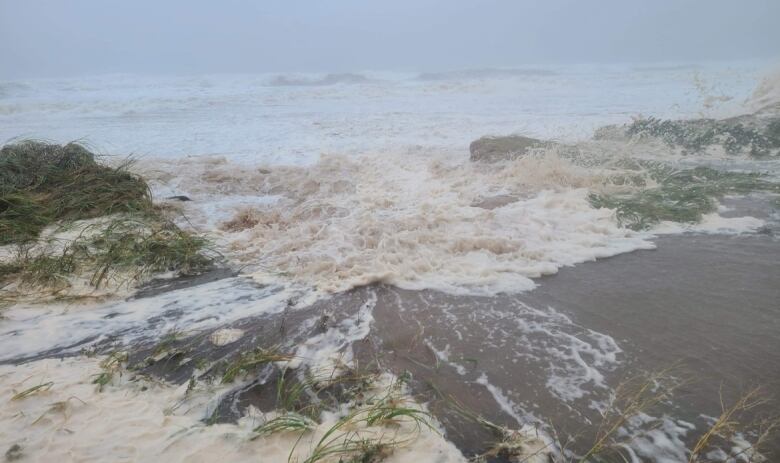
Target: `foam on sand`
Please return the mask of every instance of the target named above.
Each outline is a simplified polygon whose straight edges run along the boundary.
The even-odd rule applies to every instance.
[[[241,461],[291,461],[303,460],[322,437],[344,415],[337,413],[324,413],[320,424],[308,433],[279,433],[260,438],[253,430],[271,417],[253,409],[235,424],[206,424],[203,420],[208,416],[216,391],[207,386],[193,390],[184,385],[177,387],[127,375],[117,378],[100,392],[92,381],[101,371],[100,358],[75,357],[62,360],[46,359],[15,366],[0,366],[0,398],[5,404],[0,413],[0,449],[12,449],[29,462],[70,461],[102,461],[106,459],[140,461],[162,460],[174,462]],[[437,429],[397,420],[396,425],[366,427],[336,435],[336,445],[348,438],[376,438],[381,434],[387,444],[393,439],[404,442],[383,461],[393,462],[414,461],[466,462],[458,450],[443,438]],[[50,384],[27,397],[17,397],[18,393],[36,385]],[[400,396],[407,406],[418,407],[408,396]],[[337,457],[322,461],[339,461]]]

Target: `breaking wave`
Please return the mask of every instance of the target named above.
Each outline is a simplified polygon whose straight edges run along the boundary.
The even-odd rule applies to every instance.
[[[761,112],[780,112],[780,70],[763,78],[748,100],[746,106],[754,111]]]
[[[187,213],[195,224],[214,231],[234,258],[254,268],[256,280],[267,281],[285,278],[331,293],[379,281],[408,289],[432,288],[458,294],[488,294],[523,291],[535,287],[532,278],[557,272],[558,268],[653,246],[644,235],[619,227],[612,210],[592,208],[588,192],[622,188],[612,184],[609,170],[582,167],[550,151],[494,166],[452,162],[444,155],[425,152],[399,155],[375,155],[358,158],[325,155],[315,166],[246,167],[214,158],[168,165],[186,180],[179,184],[195,199]],[[254,202],[224,203],[227,198],[256,197]],[[204,207],[199,201],[220,203],[216,208]]]
[[[484,69],[472,69],[438,72],[428,72],[419,74],[417,78],[424,81],[433,80],[456,80],[463,79],[467,80],[476,79],[507,78],[515,77],[542,76],[551,76],[556,74],[554,71],[545,69],[534,69],[530,68],[524,69],[494,68],[486,68]]]
[[[271,79],[269,83],[272,86],[323,86],[339,84],[353,84],[370,82],[372,80],[362,74],[348,73],[340,73],[336,74],[328,74],[321,77],[314,77],[306,75],[280,75]]]

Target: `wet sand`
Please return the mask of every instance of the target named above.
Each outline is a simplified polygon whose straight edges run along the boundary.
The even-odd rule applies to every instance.
[[[680,445],[690,445],[707,427],[704,416],[718,416],[721,393],[726,404],[752,386],[762,385],[776,401],[767,412],[780,412],[780,241],[769,233],[734,236],[688,234],[656,238],[657,249],[630,253],[562,269],[558,274],[538,279],[536,290],[513,295],[483,296],[456,296],[434,291],[409,291],[386,285],[365,286],[317,302],[305,308],[280,308],[255,317],[240,317],[241,308],[264,304],[274,293],[230,277],[229,273],[206,276],[200,289],[215,285],[225,307],[236,306],[234,315],[224,314],[226,321],[179,340],[162,360],[149,363],[166,325],[185,329],[208,315],[198,315],[198,300],[188,295],[193,288],[156,287],[140,294],[133,304],[161,304],[161,314],[105,336],[96,345],[90,338],[75,342],[95,352],[110,352],[125,332],[147,332],[149,337],[133,340],[129,365],[181,385],[189,380],[196,363],[180,361],[187,356],[216,365],[233,355],[266,345],[291,351],[351,318],[360,321],[360,308],[371,303],[370,333],[363,339],[338,341],[353,351],[361,369],[389,369],[398,375],[411,374],[411,389],[419,401],[426,402],[446,430],[447,437],[468,456],[482,453],[496,440],[494,435],[453,411],[451,400],[493,422],[513,428],[530,423],[542,428],[552,424],[562,438],[578,436],[570,448],[580,452],[591,444],[602,411],[622,381],[639,373],[675,367],[673,377],[685,382],[670,399],[651,410],[646,421],[630,426],[624,439],[638,442],[656,457],[678,462],[686,457]],[[223,396],[212,418],[218,422],[235,421],[251,404],[267,412],[275,407],[277,377],[265,370]],[[246,334],[238,341],[220,348],[208,340],[213,331],[227,327],[240,329]],[[33,358],[78,355],[80,349],[53,349]],[[127,317],[119,305],[89,323]],[[775,438],[769,450],[778,455],[780,445]],[[14,364],[22,358],[4,360]]]
[[[482,453],[496,437],[453,411],[445,396],[496,423],[517,428],[523,423],[552,424],[562,436],[578,436],[572,448],[581,451],[588,448],[600,419],[600,413],[620,382],[635,375],[674,367],[672,377],[682,384],[670,400],[647,412],[653,419],[629,429],[635,440],[651,442],[658,457],[681,458],[679,444],[692,445],[708,424],[704,417],[720,414],[720,396],[728,404],[752,386],[761,385],[777,402],[780,387],[780,244],[772,235],[689,235],[657,238],[657,250],[635,252],[572,267],[538,280],[539,287],[527,293],[489,297],[455,296],[433,291],[408,291],[385,285],[364,286],[289,314],[242,321],[236,325],[251,335],[228,350],[246,349],[258,343],[268,345],[306,339],[351,316],[367,300],[377,298],[369,337],[351,344],[359,364],[368,369],[379,365],[399,375],[411,372],[413,392],[432,409],[447,431],[447,435],[467,456]],[[269,411],[274,405],[275,378],[265,377],[224,397],[220,420],[230,421],[250,404]],[[199,336],[201,349],[210,349],[213,359],[225,355],[206,344],[207,333]],[[189,376],[186,368],[168,376],[183,381]],[[778,403],[763,412],[780,413]]]
[[[718,236],[693,235],[680,237],[667,237],[656,240],[659,249],[628,254],[573,269],[566,269],[556,276],[541,279],[539,288],[525,297],[532,305],[548,304],[572,314],[581,324],[616,338],[629,355],[635,356],[638,366],[654,369],[680,361],[707,384],[716,385],[720,379],[733,386],[755,382],[770,385],[780,385],[780,242],[771,236]]]
[[[412,370],[423,392],[428,382],[494,421],[508,425],[530,414],[553,423],[563,433],[585,433],[580,443],[587,444],[587,422],[599,422],[593,402],[604,402],[620,381],[643,371],[657,371],[672,367],[677,378],[691,382],[677,390],[671,403],[665,404],[657,411],[695,424],[699,430],[706,426],[700,415],[717,416],[720,412],[720,394],[727,404],[752,386],[761,385],[777,401],[780,395],[780,244],[775,237],[763,235],[738,236],[689,235],[658,238],[658,250],[635,252],[562,270],[558,274],[540,279],[538,288],[522,295],[487,298],[456,297],[430,292],[408,292],[386,287],[376,288],[380,297],[371,339],[396,370]],[[465,433],[456,416],[441,419],[455,431],[449,437],[468,453],[477,449],[486,436],[475,429]],[[511,411],[498,409],[481,376],[512,404]],[[436,356],[435,350],[445,350],[454,367]],[[563,383],[561,393],[550,392],[556,377]],[[780,412],[778,402],[765,412]],[[613,338],[618,348],[601,343]],[[603,382],[593,380],[593,373],[603,375]],[[688,433],[689,440],[701,432]],[[573,390],[566,392],[566,381]],[[775,454],[780,445],[773,443]]]

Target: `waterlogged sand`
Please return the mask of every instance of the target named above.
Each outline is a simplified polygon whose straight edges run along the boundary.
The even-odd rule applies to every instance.
[[[657,240],[658,250],[639,252],[592,264],[590,268],[565,270],[555,277],[542,279],[537,290],[526,295],[530,304],[548,304],[570,313],[581,323],[616,339],[637,368],[659,369],[677,362],[697,380],[679,405],[690,415],[718,409],[718,389],[723,385],[724,397],[729,398],[753,385],[764,385],[777,401],[780,381],[780,243],[775,235],[725,236],[692,235],[683,237],[665,237]]]
[[[552,421],[559,433],[579,433],[582,445],[587,444],[593,424],[619,381],[639,372],[677,366],[678,377],[690,377],[696,381],[678,391],[671,402],[637,417],[625,425],[629,452],[652,461],[684,461],[686,445],[706,427],[705,415],[719,414],[719,390],[727,402],[750,385],[763,384],[774,395],[780,369],[780,284],[780,248],[774,236],[757,234],[724,236],[695,234],[655,239],[658,249],[632,253],[571,268],[541,279],[536,290],[518,295],[478,296],[450,295],[430,290],[416,291],[378,285],[357,289],[286,314],[268,308],[288,304],[279,295],[248,296],[258,290],[249,285],[235,295],[237,314],[224,307],[215,321],[201,320],[192,355],[219,355],[273,342],[297,348],[297,367],[331,369],[343,362],[376,362],[396,373],[411,372],[410,393],[435,414],[445,437],[423,431],[418,442],[396,453],[391,461],[463,461],[461,455],[481,454],[495,437],[449,410],[432,387],[494,422],[511,428],[540,427]],[[295,440],[288,436],[250,440],[252,428],[271,416],[267,393],[276,386],[202,387],[187,395],[187,366],[164,368],[179,385],[166,385],[154,379],[131,380],[127,373],[99,394],[91,382],[100,370],[100,359],[77,356],[62,360],[50,359],[0,366],[0,397],[8,401],[2,412],[0,441],[7,448],[18,442],[31,461],[49,461],[54,457],[98,461],[109,455],[132,462],[160,456],[172,461],[249,461],[265,455],[265,461],[285,461]],[[165,334],[167,329],[135,319],[127,320],[109,308],[103,326],[95,327],[83,319],[84,310],[59,316],[60,326],[93,345],[92,332],[115,333],[114,342],[130,341],[132,346],[151,333]],[[141,318],[166,319],[165,326],[197,326],[187,312],[175,309],[177,302],[194,290],[197,294],[187,305],[210,299],[210,291],[236,293],[239,287],[232,277],[200,286],[136,300],[147,307]],[[52,380],[52,388],[20,400],[9,400],[17,392]],[[206,426],[203,421],[217,408],[225,412],[218,425]],[[21,328],[16,335],[19,344],[36,335]],[[11,329],[24,325],[11,311],[8,322]],[[336,418],[324,415],[322,428]],[[323,313],[332,316],[321,328]]]
[[[581,433],[586,444],[592,430],[586,419],[598,423],[597,410],[602,409],[619,382],[642,371],[656,371],[675,366],[675,377],[693,381],[678,391],[672,402],[653,411],[646,424],[627,430],[634,436],[631,446],[643,450],[650,461],[686,461],[684,447],[707,428],[702,415],[717,416],[720,412],[720,393],[728,404],[752,386],[763,385],[774,401],[763,413],[779,414],[777,386],[780,382],[780,245],[775,237],[763,235],[737,236],[690,235],[659,238],[656,250],[631,253],[569,269],[539,280],[539,288],[521,295],[486,298],[452,297],[432,292],[404,292],[387,287],[387,305],[379,305],[375,313],[376,325],[393,326],[377,333],[378,342],[397,368],[409,369],[500,423],[552,420],[560,432]],[[461,448],[478,447],[486,436],[471,429],[463,435],[449,434]],[[779,440],[776,436],[770,446],[776,455]]]

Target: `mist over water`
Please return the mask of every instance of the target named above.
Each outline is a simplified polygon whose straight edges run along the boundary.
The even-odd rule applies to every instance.
[[[251,3],[238,0],[219,2],[174,0],[162,4],[146,0],[116,5],[93,0],[78,0],[66,3],[51,0],[15,1],[0,1],[0,78],[77,76],[107,73],[176,73],[181,74],[283,72],[356,72],[364,70],[439,71],[572,63],[646,63],[779,58],[780,34],[774,24],[780,8],[773,0],[686,2],[667,0],[644,2],[609,0],[595,4],[573,0],[557,0],[550,2],[492,0],[485,2],[426,0],[371,3],[349,0],[325,4],[313,1]]]

